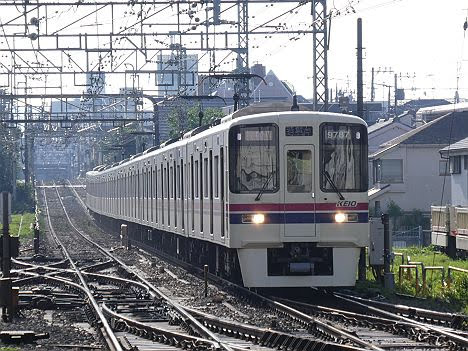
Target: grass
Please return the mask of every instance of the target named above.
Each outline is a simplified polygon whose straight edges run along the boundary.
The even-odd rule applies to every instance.
[[[468,260],[454,260],[442,253],[437,252],[432,246],[424,248],[410,248],[397,250],[404,253],[406,257],[410,257],[412,262],[422,262],[425,267],[430,266],[440,266],[445,268],[445,276],[443,277],[441,271],[427,271],[427,287],[426,291],[419,290],[417,295],[432,300],[436,300],[433,302],[447,304],[455,310],[468,314],[468,273],[452,272],[452,280],[450,289],[442,283],[442,277],[446,283],[447,275],[447,267],[451,266],[466,269],[468,270]],[[397,284],[399,291],[404,294],[416,295],[415,276],[413,272],[409,281],[403,274],[401,285]],[[400,260],[396,259],[394,270],[397,280],[398,272],[398,268],[401,262]],[[420,284],[422,284],[422,272],[420,268],[419,272],[420,276]]]
[[[19,214],[15,215],[12,215],[12,220],[9,226],[10,236],[20,236],[20,239],[27,239],[33,237],[34,232],[32,226],[34,222],[35,218],[34,213],[24,213],[23,215]],[[23,221],[21,225],[21,231],[19,232],[21,220],[21,217],[23,217]],[[0,231],[4,230],[3,229],[3,225],[0,224]]]
[[[439,271],[427,271],[427,289],[422,292],[422,272],[421,267],[418,268],[419,272],[419,289],[416,294],[415,274],[413,269],[409,278],[405,271],[400,285],[398,278],[399,267],[401,263],[401,257],[396,256],[393,267],[393,271],[395,275],[395,285],[397,293],[417,297],[417,299],[408,300],[398,296],[389,291],[384,289],[380,283],[376,281],[372,273],[368,270],[366,282],[357,282],[356,287],[356,291],[366,293],[372,292],[381,294],[389,299],[393,303],[413,304],[417,307],[468,314],[468,273],[452,272],[452,281],[450,289],[442,282],[442,273]],[[441,266],[445,268],[445,283],[447,279],[447,268],[450,266],[468,269],[468,260],[454,260],[442,253],[437,252],[431,245],[430,247],[420,248],[413,247],[402,249],[394,249],[394,251],[404,253],[405,257],[405,265],[407,262],[407,256],[411,257],[411,262],[422,262],[425,266]]]

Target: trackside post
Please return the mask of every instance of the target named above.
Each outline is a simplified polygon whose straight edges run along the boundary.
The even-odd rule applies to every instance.
[[[381,219],[384,226],[384,287],[387,289],[394,290],[394,274],[391,272],[390,267],[392,258],[391,255],[391,240],[389,226],[389,218],[388,214],[382,214]]]

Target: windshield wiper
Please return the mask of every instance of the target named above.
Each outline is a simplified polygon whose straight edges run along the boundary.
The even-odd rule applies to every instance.
[[[328,172],[329,171],[324,170],[323,173],[326,179],[330,184],[335,192],[335,193],[339,195],[339,199],[341,200],[345,200],[344,196],[342,194],[339,190]],[[326,183],[325,184],[326,186]]]
[[[255,201],[259,201],[261,197],[269,183],[272,177],[274,172],[271,172],[268,178],[265,182],[257,195],[255,199]]]

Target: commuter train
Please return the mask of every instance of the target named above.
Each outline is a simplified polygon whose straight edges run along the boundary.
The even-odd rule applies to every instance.
[[[246,287],[288,287],[351,286],[355,283],[360,248],[368,245],[367,150],[367,125],[362,119],[349,115],[303,111],[268,111],[267,107],[248,107],[223,118],[208,126],[200,127],[143,153],[108,167],[99,167],[87,173],[87,206],[92,213],[101,219],[129,225],[131,240],[138,240],[144,246],[154,246],[183,260],[200,265],[208,264],[210,271],[229,278],[241,280]]]

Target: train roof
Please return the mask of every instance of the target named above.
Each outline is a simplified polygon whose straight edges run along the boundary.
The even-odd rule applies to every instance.
[[[112,167],[104,165],[95,167],[92,171],[86,173],[90,175],[105,175],[109,169],[116,170],[128,166],[129,161],[138,161],[150,158],[157,152],[164,152],[166,147],[170,145],[174,147],[183,146],[191,139],[195,141],[204,138],[208,134],[229,128],[234,124],[241,123],[252,118],[275,115],[308,114],[313,113],[319,115],[326,115],[330,117],[342,118],[346,116],[355,123],[358,122],[365,123],[361,118],[351,115],[345,115],[337,113],[321,112],[313,111],[307,108],[299,111],[291,111],[291,104],[283,102],[267,103],[260,103],[246,107],[222,118],[216,120],[209,124],[198,127],[179,136],[168,140],[161,144],[160,147],[154,146],[141,153],[132,156],[122,161],[117,164],[113,164]]]

